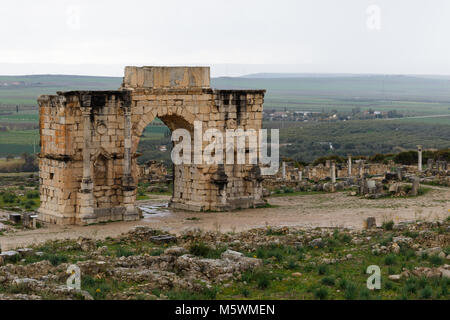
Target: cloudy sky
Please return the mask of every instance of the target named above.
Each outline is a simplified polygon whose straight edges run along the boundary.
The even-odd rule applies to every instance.
[[[163,1],[121,0],[16,0],[2,2],[0,14],[0,74],[28,74],[45,73],[111,75],[121,76],[125,65],[211,65],[213,76],[231,76],[257,72],[432,74],[450,74],[450,0],[338,0],[167,0]]]

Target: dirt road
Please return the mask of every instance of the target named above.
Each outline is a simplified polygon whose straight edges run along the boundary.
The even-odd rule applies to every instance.
[[[196,213],[171,210],[160,206],[168,201],[169,197],[154,197],[150,200],[140,201],[139,205],[147,212],[141,221],[131,222],[119,222],[86,226],[58,226],[52,225],[35,230],[20,231],[0,237],[0,242],[2,250],[27,246],[53,239],[75,239],[81,236],[102,239],[109,236],[113,237],[129,231],[135,225],[146,225],[179,234],[184,230],[192,228],[225,232],[234,231],[240,231],[268,225],[273,226],[302,226],[362,228],[364,219],[370,216],[376,217],[378,225],[387,220],[401,221],[422,219],[427,220],[445,219],[450,213],[450,188],[444,188],[432,187],[431,191],[425,195],[413,198],[381,199],[373,200],[349,196],[347,192],[328,194],[275,197],[269,198],[269,203],[274,206],[270,208],[250,209],[230,212],[216,213]]]

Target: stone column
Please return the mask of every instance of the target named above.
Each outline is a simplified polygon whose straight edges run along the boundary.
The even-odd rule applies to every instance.
[[[125,210],[123,220],[130,221],[139,219],[139,215],[134,203],[136,196],[136,187],[132,176],[131,169],[132,162],[131,153],[132,140],[131,133],[131,110],[130,106],[124,105],[124,150],[122,187],[123,193],[123,203]]]
[[[78,195],[80,208],[79,211],[79,217],[82,222],[86,224],[95,222],[94,208],[93,187],[93,183],[91,175],[91,151],[90,147],[91,143],[91,131],[90,108],[86,108],[82,107],[83,125],[84,126],[83,133],[84,142],[83,147],[83,174],[80,191]],[[87,101],[84,101],[85,106]],[[89,100],[89,106],[90,104],[90,98]]]
[[[299,181],[302,181],[303,172],[300,168],[298,173],[299,175]]]
[[[336,166],[335,161],[331,161],[330,168],[330,173],[331,181],[332,183],[336,183]]]
[[[363,160],[360,160],[358,163],[358,169],[359,173],[358,174],[359,178],[362,178],[364,174],[364,167]]]
[[[286,164],[284,161],[282,164],[282,179],[285,180],[286,180]]]
[[[352,159],[350,153],[348,156],[348,177],[351,177],[352,173]]]
[[[419,145],[417,146],[418,150],[418,171],[421,172],[422,170],[422,145]]]

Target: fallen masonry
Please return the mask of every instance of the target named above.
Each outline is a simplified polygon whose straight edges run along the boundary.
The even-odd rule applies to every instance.
[[[252,294],[252,298],[262,298],[266,292],[276,299],[284,299],[285,290],[274,291],[276,287],[286,285],[296,289],[298,297],[314,298],[314,292],[301,290],[308,288],[294,283],[305,280],[331,283],[344,276],[347,281],[367,281],[364,275],[354,273],[354,269],[367,267],[369,262],[382,265],[383,281],[391,280],[403,286],[407,279],[423,279],[432,287],[436,283],[444,285],[450,270],[450,256],[448,249],[450,244],[449,219],[443,221],[427,222],[401,221],[388,230],[376,226],[366,229],[270,227],[255,229],[239,233],[204,232],[196,229],[187,230],[178,236],[170,235],[175,241],[154,244],[152,238],[169,236],[159,230],[139,225],[120,237],[101,241],[88,238],[73,240],[52,241],[36,247],[19,249],[2,253],[2,257],[16,256],[12,260],[0,260],[0,273],[1,299],[39,299],[53,297],[68,299],[178,299],[182,293],[193,297],[213,299],[219,294],[219,298],[231,298],[244,294]],[[67,267],[75,263],[80,269],[85,285],[81,291],[69,289],[65,284],[68,276]],[[389,297],[402,292],[401,287],[392,291],[384,290]],[[388,269],[392,262],[397,274],[389,274]],[[400,266],[404,258],[408,260],[408,268]],[[449,298],[448,293],[438,296],[443,299]],[[335,269],[337,274],[328,274]],[[96,291],[100,286],[104,291]],[[343,298],[343,293],[336,293]]]

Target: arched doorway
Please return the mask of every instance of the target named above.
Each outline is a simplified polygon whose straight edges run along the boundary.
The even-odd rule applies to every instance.
[[[265,90],[214,90],[210,88],[209,67],[127,67],[122,87],[116,91],[82,91],[60,92],[56,95],[39,97],[41,148],[40,158],[41,202],[38,215],[42,221],[60,224],[87,224],[113,220],[136,220],[140,217],[135,205],[138,179],[137,160],[139,155],[138,148],[143,133],[148,124],[158,118],[171,130],[182,128],[192,132],[195,122],[202,124],[201,137],[206,129],[216,129],[220,131],[243,129],[259,130],[262,126],[262,108]],[[262,203],[262,187],[259,166],[255,164],[218,164],[192,163],[177,165],[174,170],[174,189],[171,206],[178,209],[198,211],[220,211],[251,207]]]

